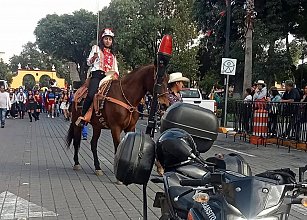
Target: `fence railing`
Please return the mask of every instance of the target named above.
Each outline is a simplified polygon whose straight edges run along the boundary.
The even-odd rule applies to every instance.
[[[292,140],[298,143],[307,143],[307,103],[299,103],[295,102],[291,103],[279,102],[253,102],[237,101],[234,122],[234,130],[238,132],[261,137],[265,138],[270,137],[274,137],[282,139],[287,139]]]

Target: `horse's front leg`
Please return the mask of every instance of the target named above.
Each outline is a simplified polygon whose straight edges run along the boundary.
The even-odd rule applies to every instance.
[[[97,146],[98,140],[100,136],[101,132],[101,129],[99,128],[94,128],[94,125],[93,128],[93,136],[91,140],[91,149],[93,156],[94,159],[95,173],[98,176],[103,175],[103,173],[100,167],[100,165],[97,153]]]

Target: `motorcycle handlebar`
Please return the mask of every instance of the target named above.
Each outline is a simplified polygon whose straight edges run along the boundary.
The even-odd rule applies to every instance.
[[[180,185],[183,186],[201,186],[205,184],[203,180],[204,179],[189,179],[185,180],[180,180]]]
[[[302,200],[302,198],[292,198],[291,200],[291,204],[301,204]]]
[[[186,179],[180,180],[180,185],[185,186],[203,186],[213,181],[211,180],[212,174],[208,172],[208,173],[204,175],[201,179]]]

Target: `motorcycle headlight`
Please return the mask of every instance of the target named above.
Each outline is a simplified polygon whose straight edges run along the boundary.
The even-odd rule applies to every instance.
[[[247,219],[247,218],[234,215],[227,215],[227,220],[279,220],[279,218],[277,217],[266,217],[251,219]]]

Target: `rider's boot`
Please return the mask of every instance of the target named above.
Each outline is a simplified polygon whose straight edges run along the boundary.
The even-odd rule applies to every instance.
[[[82,107],[82,112],[81,116],[79,116],[75,123],[78,126],[83,127],[87,122],[85,118],[85,116],[91,105],[92,101],[92,99],[91,101],[88,97],[84,100],[83,109]]]

